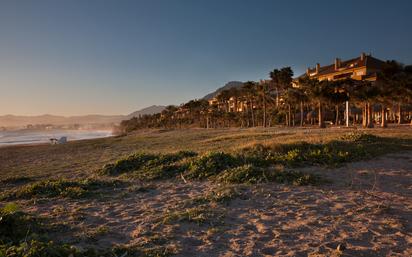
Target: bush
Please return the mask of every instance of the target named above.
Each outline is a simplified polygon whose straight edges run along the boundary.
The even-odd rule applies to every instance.
[[[137,178],[141,180],[149,181],[154,180],[165,179],[174,177],[177,175],[186,171],[188,167],[188,163],[177,163],[173,164],[162,164],[157,166],[155,165],[143,168],[137,172],[133,174],[133,177]]]
[[[379,140],[379,137],[370,134],[355,132],[351,132],[341,136],[340,140],[344,141],[353,142],[363,142],[370,143],[375,142]]]
[[[25,236],[32,227],[35,228],[37,224],[36,220],[20,211],[18,209],[17,205],[11,203],[0,209],[0,243],[8,244],[11,243],[18,243],[21,239],[25,237]]]
[[[229,169],[223,172],[216,177],[216,181],[223,183],[241,183],[252,184],[265,182],[269,182],[286,183],[296,185],[319,185],[322,181],[319,176],[300,172],[292,171],[282,171],[273,169],[261,168],[248,164],[231,169]]]
[[[117,160],[115,163],[107,164],[102,168],[101,173],[104,174],[113,176],[118,175],[125,173],[138,171],[144,168],[151,168],[162,165],[169,165],[179,161],[183,159],[193,157],[197,155],[197,153],[189,151],[178,151],[180,152],[169,154],[153,154],[139,153],[133,154],[123,159]]]
[[[235,167],[241,164],[241,160],[236,156],[229,154],[221,152],[210,152],[192,161],[189,166],[189,171],[187,175],[188,178],[197,179],[201,179],[210,177],[218,174],[226,169]]]
[[[26,186],[18,190],[7,195],[5,199],[12,199],[38,197],[55,197],[59,196],[71,198],[80,198],[88,196],[92,193],[101,189],[109,187],[113,187],[120,186],[122,183],[119,181],[108,181],[102,180],[86,179],[78,181],[73,181],[62,179],[58,180],[47,180],[34,183]]]
[[[250,164],[245,164],[247,165],[239,166],[234,168],[228,169],[221,173],[216,177],[216,181],[224,183],[247,183],[251,184],[263,182],[267,182],[268,180],[266,176],[263,168],[256,167]]]

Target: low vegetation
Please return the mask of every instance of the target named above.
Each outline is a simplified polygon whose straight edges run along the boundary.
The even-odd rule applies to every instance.
[[[118,187],[125,183],[118,180],[99,180],[93,179],[75,180],[71,180],[61,179],[59,180],[48,180],[36,182],[17,189],[9,193],[4,195],[3,198],[8,199],[29,199],[35,197],[40,197],[45,198],[56,197],[81,198],[86,197],[94,193],[96,193],[104,189]]]
[[[202,195],[188,200],[183,203],[183,207],[191,207],[204,204],[227,204],[234,199],[241,198],[246,196],[245,192],[247,187],[240,185],[228,185],[219,185],[218,187],[214,188],[208,192],[207,192]]]
[[[337,139],[322,143],[295,142],[291,144],[257,145],[231,153],[212,151],[199,155],[194,152],[179,152],[172,154],[155,154],[137,153],[104,166],[100,174],[115,175],[126,174],[142,180],[149,180],[171,178],[179,176],[187,180],[200,180],[207,179],[227,184],[234,183],[238,184],[245,183],[252,184],[256,183],[269,182],[287,183],[295,185],[317,185],[325,181],[320,176],[291,170],[297,167],[312,165],[337,166],[347,162],[370,158],[391,150],[407,149],[410,145],[403,145],[408,141],[390,138],[385,138],[363,133],[347,133]]]
[[[137,153],[130,155],[125,158],[120,159],[113,163],[108,164],[103,167],[101,171],[102,174],[111,175],[113,176],[134,171],[143,170],[153,171],[153,173],[158,173],[163,174],[170,170],[173,170],[173,164],[185,158],[196,156],[197,154],[193,152],[189,151],[180,151],[176,153],[166,154],[159,154]]]
[[[214,226],[222,223],[222,219],[224,216],[224,214],[215,209],[212,209],[207,203],[202,205],[198,205],[194,207],[189,208],[185,208],[182,210],[165,211],[163,218],[162,223],[167,224],[178,222],[190,222],[195,223],[199,225],[205,224]]]

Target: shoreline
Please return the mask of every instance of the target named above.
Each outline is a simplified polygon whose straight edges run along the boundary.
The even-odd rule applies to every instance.
[[[11,147],[22,146],[28,146],[51,145],[48,139],[53,138],[67,137],[67,143],[78,141],[99,139],[103,138],[107,138],[115,136],[111,130],[66,130],[46,131],[34,131],[32,130],[27,133],[37,133],[39,134],[29,135],[25,134],[12,136],[9,141],[0,142],[0,149]],[[11,133],[18,133],[21,131],[15,131]],[[26,140],[25,137],[29,137]],[[40,132],[45,132],[44,134]],[[81,133],[84,132],[84,134]]]

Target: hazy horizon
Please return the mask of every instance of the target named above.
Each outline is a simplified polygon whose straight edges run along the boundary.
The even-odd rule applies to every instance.
[[[9,1],[0,3],[0,92],[0,116],[5,114],[32,116],[47,114],[63,116],[75,116],[95,114],[104,115],[126,115],[134,111],[153,105],[179,104],[195,98],[200,98],[230,81],[257,80],[267,78],[270,70],[291,65],[296,75],[303,73],[308,65],[313,67],[318,61],[321,65],[331,64],[336,56],[345,59],[358,56],[363,51],[383,60],[394,59],[407,64],[412,63],[412,35],[409,31],[412,24],[410,17],[412,1],[397,1],[390,5],[385,1],[351,1],[341,2],[319,1],[315,4],[298,1],[204,1],[94,1]]]

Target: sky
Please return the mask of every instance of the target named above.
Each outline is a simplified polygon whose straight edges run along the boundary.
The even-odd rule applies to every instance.
[[[351,1],[314,0],[310,1],[278,0],[61,0],[1,0],[0,5],[0,114],[29,115],[52,114],[68,116],[90,114],[126,114],[151,105],[180,104],[189,100],[202,97],[228,82],[266,79],[271,69],[291,66],[297,76],[303,73],[308,66],[332,64],[336,57],[347,59],[355,57],[365,52],[383,60],[394,59],[406,64],[412,64],[412,1],[361,0]]]

